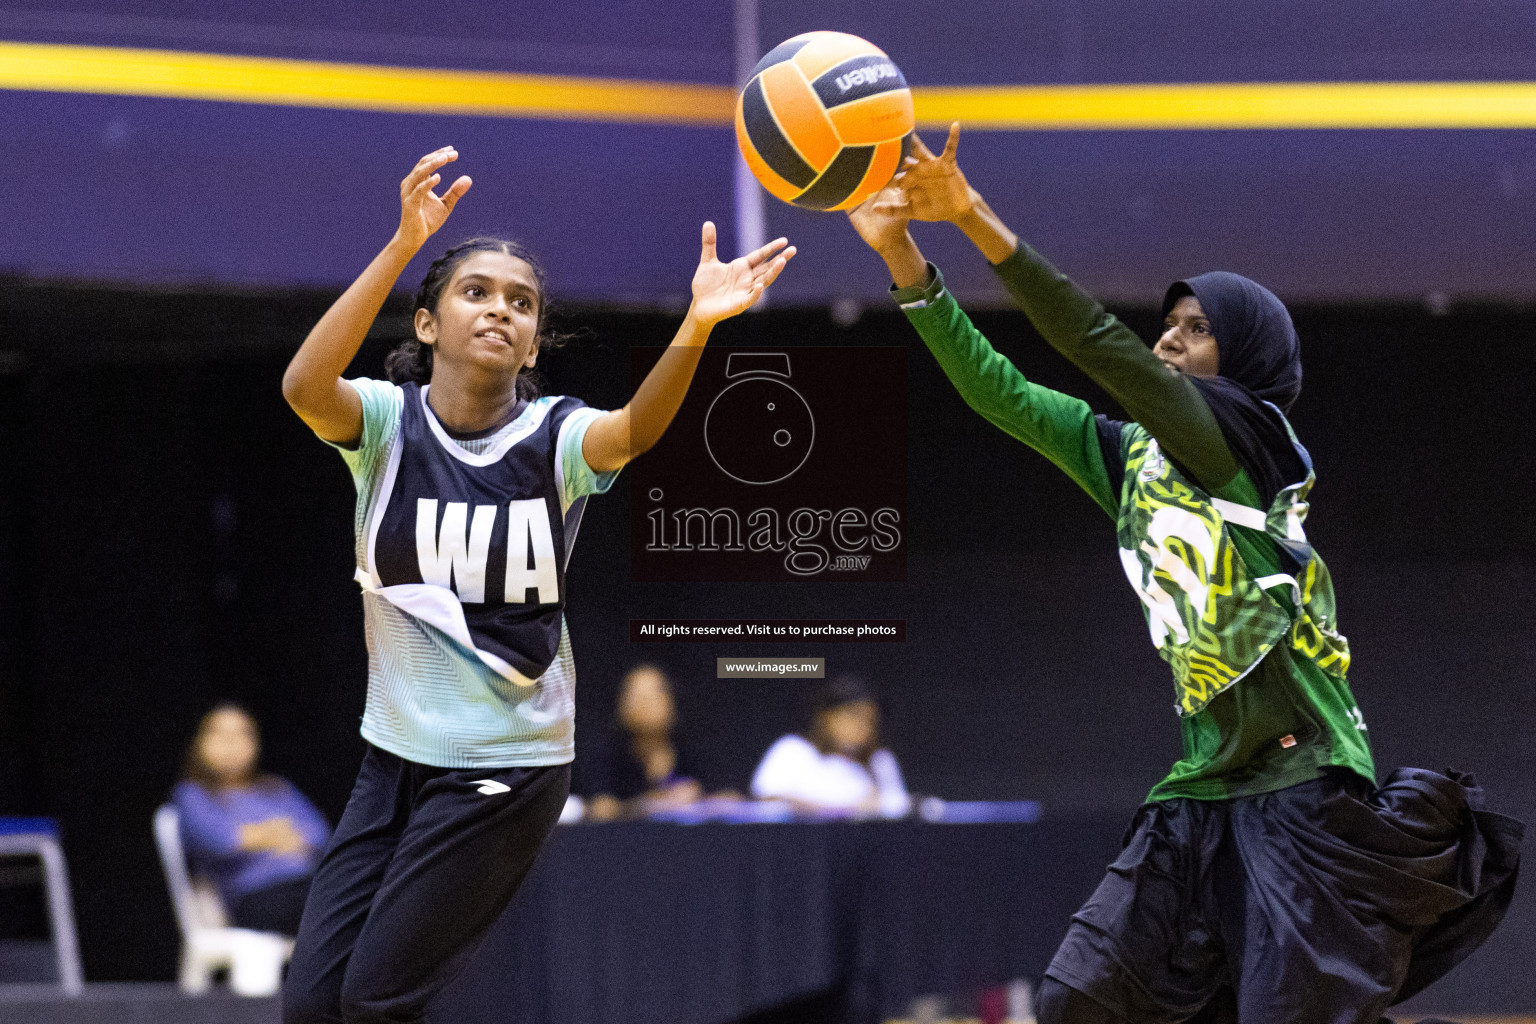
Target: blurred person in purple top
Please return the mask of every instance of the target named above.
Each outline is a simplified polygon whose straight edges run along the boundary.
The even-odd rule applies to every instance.
[[[188,749],[182,779],[172,794],[179,815],[183,842],[193,873],[206,876],[217,886],[233,926],[295,935],[318,858],[330,834],[330,827],[317,808],[286,779],[257,771],[260,742],[256,721],[240,706],[224,703],[205,714]]]

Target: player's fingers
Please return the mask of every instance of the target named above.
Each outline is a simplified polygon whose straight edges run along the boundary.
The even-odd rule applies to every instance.
[[[771,282],[794,255],[797,251],[793,246],[778,255],[771,261],[757,267],[752,271],[754,280],[761,280],[765,282]]]
[[[425,154],[418,160],[417,167],[421,167],[426,165],[431,161],[444,154],[456,152],[455,146],[449,145],[445,145],[438,149]]]
[[[772,284],[787,265],[788,260],[793,257],[795,250],[791,248],[776,258],[770,266],[769,271],[762,279],[762,284],[764,288]]]
[[[948,137],[943,151],[940,159],[951,163],[955,161],[960,132],[960,123],[956,121],[950,125]]]
[[[405,192],[402,198],[402,202],[408,204],[420,203],[425,194],[430,192],[434,183],[432,177],[425,177],[415,182],[412,188]]]
[[[756,267],[765,262],[781,249],[788,245],[788,240],[784,237],[780,237],[755,250],[746,257],[748,266]]]
[[[716,259],[717,234],[715,224],[711,221],[706,221],[703,225],[701,234],[702,244],[700,262],[708,262]]]
[[[922,140],[921,137],[914,132],[911,137],[912,138],[911,153],[915,154],[918,159],[918,162],[935,159],[935,156]]]
[[[460,176],[443,196],[442,201],[450,214],[458,201],[472,187],[472,179],[468,176]]]
[[[402,181],[402,188],[407,191],[412,188],[427,174],[430,161],[435,154],[427,154],[419,159]]]
[[[423,187],[430,188],[437,182],[441,180],[441,176],[436,171],[440,164],[429,163],[424,167],[413,173],[406,183],[411,186],[405,193],[409,195],[420,192]]]
[[[457,152],[452,146],[448,146],[423,156],[417,163],[402,183],[402,191],[407,192],[411,191],[428,175],[450,161],[457,159]]]

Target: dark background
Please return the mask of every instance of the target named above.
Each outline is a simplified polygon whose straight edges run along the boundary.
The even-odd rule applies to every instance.
[[[332,297],[328,294],[111,291],[11,282],[0,290],[5,349],[0,397],[0,811],[56,815],[62,823],[90,980],[171,978],[178,942],[150,834],[150,813],[169,791],[195,720],[221,697],[245,702],[265,727],[266,766],[290,776],[333,817],[341,810],[358,764],[365,667],[359,600],[351,575],[353,492],[344,464],[285,408],[277,384],[287,357]],[[1110,521],[1059,472],[967,410],[899,314],[881,307],[843,329],[818,310],[771,310],[722,325],[717,345],[906,345],[909,349],[907,583],[641,584],[629,582],[627,475],[589,507],[571,569],[570,627],[580,668],[578,750],[606,727],[619,674],[638,659],[658,660],[677,682],[682,717],[711,786],[743,788],[766,745],[804,720],[804,683],[714,679],[716,655],[814,655],[875,680],[887,712],[886,733],[914,791],[954,798],[1039,798],[1048,812],[1127,815],[1178,754],[1168,681],[1116,559]],[[1331,565],[1356,662],[1351,676],[1383,771],[1399,764],[1475,769],[1497,808],[1536,821],[1535,575],[1536,474],[1530,472],[1536,307],[1454,305],[1442,316],[1414,306],[1297,306],[1308,372],[1293,421],[1319,467],[1309,533]],[[566,315],[592,333],[545,358],[547,389],[609,408],[627,399],[631,346],[665,343],[677,316],[575,309]],[[629,618],[905,618],[905,644],[629,644]],[[1446,983],[1457,1010],[1536,1007],[1527,951],[1536,945],[1529,879],[1505,928]],[[1030,377],[1113,407],[1034,335],[1019,314],[991,311],[976,320]],[[402,324],[393,305],[352,369],[373,376]],[[1146,336],[1156,311],[1129,309],[1125,318]]]

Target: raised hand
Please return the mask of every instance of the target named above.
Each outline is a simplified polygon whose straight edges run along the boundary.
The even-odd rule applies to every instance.
[[[745,311],[760,297],[766,287],[773,282],[797,250],[783,238],[777,239],[749,254],[724,264],[717,257],[717,232],[713,222],[705,222],[702,229],[702,249],[699,264],[692,282],[693,316],[702,324],[710,325]]]
[[[877,252],[884,253],[905,243],[911,214],[909,199],[897,185],[892,184],[871,196],[860,205],[849,212],[850,222],[863,240]]]
[[[896,184],[885,187],[849,213],[850,221],[863,239],[880,255],[890,270],[894,282],[901,287],[923,284],[927,277],[927,263],[908,230],[911,213],[910,200]]]
[[[616,470],[652,447],[661,437],[680,408],[715,323],[749,309],[797,251],[782,237],[743,257],[722,264],[716,256],[717,235],[714,223],[705,221],[702,228],[702,252],[692,284],[693,304],[669,347],[647,375],[629,403],[620,409],[601,414],[590,424],[581,445],[587,464],[598,473]]]
[[[976,198],[957,162],[956,155],[960,131],[959,122],[951,123],[947,141],[942,153],[936,157],[914,132],[911,150],[894,182],[906,198],[909,217],[922,221],[956,221],[970,213]]]
[[[431,191],[441,180],[440,169],[458,158],[458,153],[451,145],[422,157],[402,182],[400,188],[402,210],[399,232],[399,239],[417,249],[442,226],[458,201],[471,188],[472,180],[467,176],[460,176],[441,197]]]

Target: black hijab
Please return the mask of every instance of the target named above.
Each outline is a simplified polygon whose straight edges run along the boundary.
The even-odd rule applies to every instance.
[[[1210,322],[1218,349],[1218,378],[1190,377],[1207,401],[1236,460],[1257,487],[1266,508],[1282,488],[1305,478],[1306,468],[1290,442],[1283,415],[1300,394],[1302,376],[1299,341],[1286,307],[1272,292],[1252,280],[1233,273],[1219,271],[1202,274],[1174,283],[1167,291],[1161,308],[1165,318],[1179,298],[1193,294]]]

